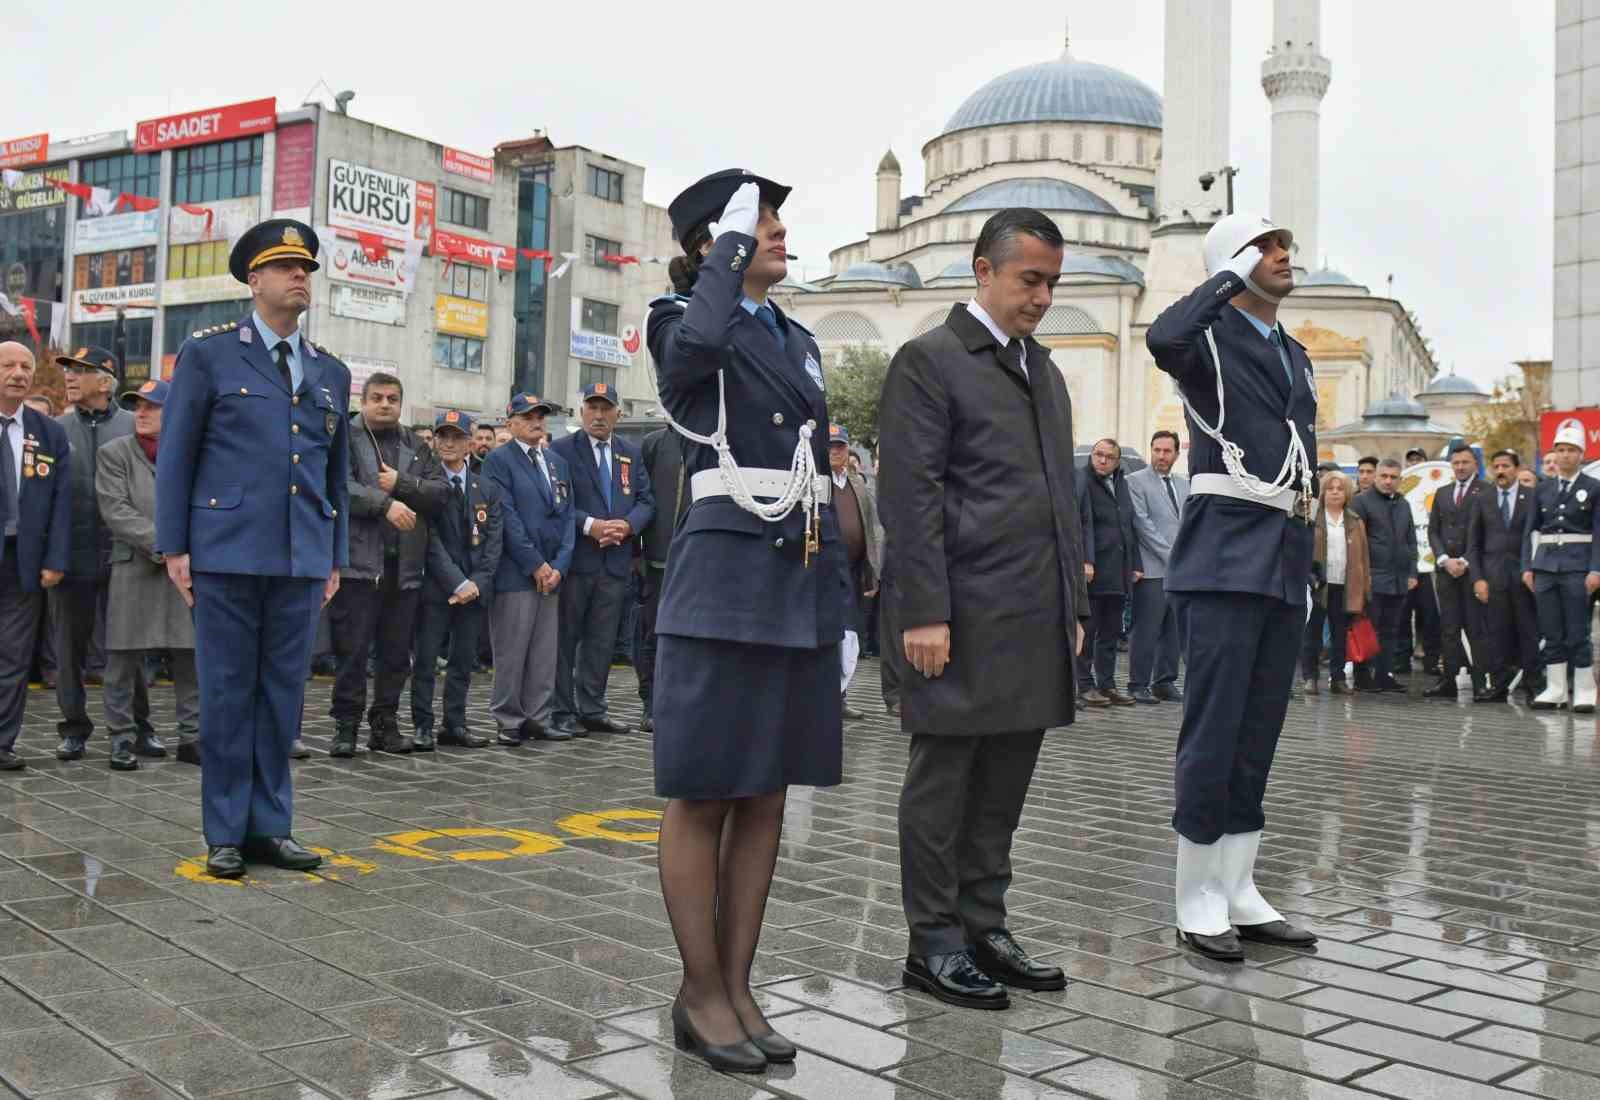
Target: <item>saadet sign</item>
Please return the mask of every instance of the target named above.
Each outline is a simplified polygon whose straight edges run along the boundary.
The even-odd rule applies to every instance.
[[[135,152],[147,152],[225,140],[272,131],[276,125],[275,97],[194,111],[141,122],[136,125]]]
[[[512,271],[515,267],[515,258],[511,247],[484,240],[435,229],[431,243],[434,255],[455,262],[461,261],[484,266],[491,266],[504,271]]]
[[[330,159],[327,216],[328,225],[359,232],[378,234],[402,244],[412,236],[418,209],[418,184],[415,180],[363,166]]]

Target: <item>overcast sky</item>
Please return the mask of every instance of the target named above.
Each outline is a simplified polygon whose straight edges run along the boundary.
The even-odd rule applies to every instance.
[[[920,150],[971,92],[999,73],[1057,56],[1068,21],[1075,56],[1119,68],[1162,88],[1162,0],[981,5],[814,1],[786,6],[609,2],[350,4],[280,0],[235,18],[214,4],[82,4],[65,19],[58,1],[9,0],[6,97],[0,139],[46,131],[58,139],[113,129],[172,112],[275,95],[282,110],[297,105],[317,82],[356,91],[352,115],[477,153],[543,128],[557,144],[583,144],[647,166],[645,198],[663,205],[685,184],[718,167],[748,167],[796,187],[783,213],[806,276],[825,274],[828,250],[866,235],[874,213],[873,169],[888,146],[904,165],[906,194],[922,188]],[[1391,273],[1395,294],[1416,314],[1442,365],[1485,383],[1506,373],[1512,360],[1551,354],[1554,0],[1526,0],[1479,19],[1473,7],[1439,0],[1334,0],[1323,5],[1323,51],[1334,67],[1322,114],[1321,247],[1329,263],[1382,294]],[[1231,143],[1240,209],[1265,206],[1269,169],[1269,112],[1258,74],[1271,33],[1271,0],[1233,0]]]

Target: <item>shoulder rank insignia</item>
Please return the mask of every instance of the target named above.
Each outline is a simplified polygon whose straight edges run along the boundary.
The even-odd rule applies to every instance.
[[[254,325],[246,325],[239,327],[239,338],[241,343],[246,344],[253,343],[253,339]]]

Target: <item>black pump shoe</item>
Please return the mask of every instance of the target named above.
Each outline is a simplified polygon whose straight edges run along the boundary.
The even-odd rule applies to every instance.
[[[794,1044],[775,1030],[770,1030],[762,1035],[749,1035],[750,1042],[759,1050],[769,1063],[782,1064],[794,1062],[797,1056],[797,1050]]]
[[[671,1011],[675,1046],[679,1049],[699,1054],[712,1068],[722,1072],[753,1073],[764,1072],[768,1064],[767,1058],[750,1039],[724,1045],[707,1044],[694,1030],[681,999],[675,999]]]

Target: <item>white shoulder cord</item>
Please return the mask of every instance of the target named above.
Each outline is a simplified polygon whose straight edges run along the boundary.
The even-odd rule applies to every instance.
[[[1285,418],[1290,440],[1283,464],[1272,482],[1266,483],[1245,469],[1243,449],[1221,435],[1225,419],[1224,388],[1220,358],[1212,331],[1207,327],[1205,335],[1215,368],[1218,417],[1215,425],[1211,425],[1196,412],[1180,385],[1179,395],[1186,412],[1200,430],[1217,443],[1229,477],[1236,486],[1248,494],[1262,498],[1270,498],[1295,486],[1297,471],[1301,490],[1309,499],[1311,491],[1310,464],[1293,418]]]

